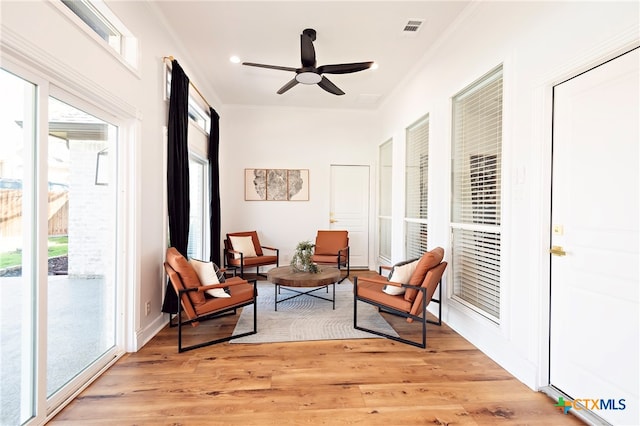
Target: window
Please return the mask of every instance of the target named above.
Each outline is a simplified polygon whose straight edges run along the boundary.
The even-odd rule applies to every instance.
[[[82,22],[77,22],[79,26],[93,37],[104,42],[108,48],[130,66],[137,69],[137,40],[132,34],[101,0],[61,0],[62,8],[59,8],[67,15],[69,11]]]
[[[391,241],[392,195],[392,139],[380,145],[379,150],[379,207],[378,217],[379,251],[378,256],[380,261],[384,263],[391,263]]]
[[[203,103],[199,96],[197,97],[193,97],[190,89],[188,105],[188,113],[189,117],[193,123],[195,125],[208,135],[210,131],[211,122],[211,118],[209,110]],[[166,100],[170,99],[171,87],[171,69],[169,64],[165,68],[165,80]]]
[[[427,115],[406,129],[406,151],[405,226],[405,255],[407,259],[419,257],[427,250],[428,181],[429,120]]]
[[[207,195],[208,185],[208,162],[191,153],[189,161],[190,222],[189,227],[189,234],[187,252],[188,257],[203,260],[208,259],[209,226],[209,203]]]
[[[453,298],[497,323],[500,319],[500,275],[501,161],[502,129],[502,67],[498,67],[453,97],[452,172],[452,252]]]

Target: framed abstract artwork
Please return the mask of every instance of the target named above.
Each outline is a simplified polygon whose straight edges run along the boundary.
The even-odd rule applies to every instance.
[[[309,201],[309,169],[245,169],[245,201]]]

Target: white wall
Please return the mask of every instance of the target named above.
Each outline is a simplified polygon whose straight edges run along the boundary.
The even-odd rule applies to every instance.
[[[394,137],[394,206],[404,206],[402,179],[405,128],[424,114],[430,114],[430,177],[429,246],[443,246],[450,254],[449,223],[450,206],[451,96],[499,64],[504,63],[503,172],[501,302],[503,307],[500,327],[450,301],[445,305],[444,319],[451,326],[530,387],[534,388],[545,384],[546,356],[544,346],[548,308],[548,269],[544,269],[548,257],[550,157],[550,93],[552,85],[629,46],[638,39],[638,2],[481,2],[472,5],[436,48],[426,54],[422,64],[382,107],[383,127],[378,142]],[[393,258],[403,258],[402,211],[399,207],[394,212]]]
[[[226,107],[220,121],[220,178],[222,213],[222,234],[239,231],[257,230],[262,244],[280,249],[280,261],[283,266],[288,263],[297,243],[303,240],[314,240],[317,229],[329,229],[329,181],[331,164],[373,166],[376,153],[371,151],[370,145],[377,140],[377,122],[375,113],[346,110],[333,110],[249,107]],[[309,201],[286,202],[282,201],[244,201],[244,168],[309,169]]]

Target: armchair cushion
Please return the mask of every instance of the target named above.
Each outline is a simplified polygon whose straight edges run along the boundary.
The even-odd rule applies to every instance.
[[[185,288],[197,288],[201,286],[200,280],[194,268],[178,250],[172,247],[167,250],[166,257],[166,261],[175,271],[179,276]],[[189,297],[195,306],[205,303],[205,298],[204,293],[200,292],[190,292]]]
[[[195,306],[195,310],[198,315],[202,315],[214,311],[222,309],[229,306],[232,306],[240,302],[251,300],[254,296],[255,287],[239,277],[231,277],[225,284],[226,288],[228,285],[229,298],[209,298],[201,305]]]
[[[421,286],[427,274],[427,271],[439,264],[440,264],[444,256],[444,250],[440,247],[436,248],[423,254],[418,263],[415,270],[411,276],[408,283],[415,286]],[[404,292],[405,300],[410,302],[414,301],[419,291],[409,288]]]
[[[382,291],[382,288],[388,284],[385,284],[386,280],[371,278],[359,278],[357,287],[358,291],[357,297],[367,299],[399,310],[405,312],[409,312],[413,302],[406,301],[401,295],[391,295]]]
[[[251,236],[230,236],[231,243],[234,250],[241,252],[245,258],[257,257],[255,246],[253,240]],[[239,259],[241,255],[234,253],[234,257]]]
[[[337,231],[333,230],[327,231],[318,230],[316,238],[314,252],[315,255],[330,255],[335,257],[338,253],[338,251],[347,247],[348,245],[348,231]]]
[[[389,280],[390,282],[399,283],[408,283],[416,268],[419,262],[419,258],[412,261],[405,261],[397,263],[393,268]],[[399,286],[389,285],[385,285],[383,289],[384,292],[391,295],[399,295],[405,293],[405,288]]]

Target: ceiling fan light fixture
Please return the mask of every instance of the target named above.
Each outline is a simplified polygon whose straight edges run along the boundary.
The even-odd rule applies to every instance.
[[[375,63],[371,61],[363,62],[332,64],[316,66],[316,56],[313,42],[316,38],[316,32],[312,29],[305,29],[300,36],[301,55],[300,55],[302,67],[298,68],[280,66],[248,62],[242,62],[243,65],[277,70],[287,71],[296,73],[295,77],[279,89],[276,93],[281,95],[300,83],[307,85],[312,85],[316,84],[324,90],[334,95],[340,96],[345,94],[341,89],[324,76],[324,74],[347,74],[367,70]]]
[[[318,74],[314,72],[302,72],[297,74],[295,78],[299,83],[311,85],[311,84],[315,84],[319,83],[322,79],[322,77]]]

